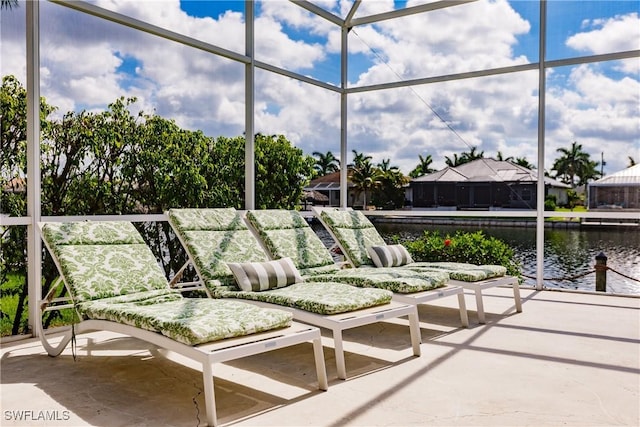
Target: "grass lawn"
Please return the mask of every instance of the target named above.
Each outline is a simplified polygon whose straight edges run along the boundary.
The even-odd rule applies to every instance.
[[[13,327],[17,314],[20,302],[20,296],[23,290],[25,283],[25,276],[19,273],[7,273],[7,279],[0,286],[0,305],[1,309],[0,324],[0,336],[9,336],[13,334]],[[51,321],[51,326],[57,326],[68,325],[72,323],[74,318],[74,312],[70,309],[60,310],[59,315]],[[21,314],[17,334],[24,334],[28,333],[28,303],[26,295],[25,295]]]
[[[587,212],[587,210],[585,206],[578,206],[572,209],[568,208],[556,208],[554,212],[571,212],[576,213],[583,212]],[[548,216],[547,221],[561,221],[559,222],[565,221],[578,222],[581,220],[578,218],[556,217],[549,217]]]
[[[6,281],[0,285],[0,305],[1,309],[0,326],[0,332],[1,336],[7,336],[12,334],[12,330],[19,303],[20,294],[25,283],[25,276],[14,273],[8,273]],[[25,333],[27,326],[27,317],[28,311],[25,301],[25,305],[20,322],[19,334]]]

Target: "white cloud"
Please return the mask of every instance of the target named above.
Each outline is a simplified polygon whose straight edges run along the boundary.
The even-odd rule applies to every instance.
[[[640,157],[640,106],[638,99],[640,92],[640,81],[627,77],[616,81],[599,71],[595,65],[581,65],[572,69],[568,78],[570,85],[553,88],[548,99],[553,106],[553,111],[560,115],[557,127],[551,128],[548,134],[548,139],[563,147],[568,147],[573,140],[581,144],[584,150],[590,154],[592,160],[599,161],[603,152],[608,170],[613,171],[621,170],[627,166],[627,156],[632,156],[637,162]]]
[[[79,108],[100,109],[121,96],[138,96],[138,107],[174,120],[182,127],[202,130],[208,135],[240,136],[244,130],[244,65],[45,2],[43,10],[42,91],[47,100],[64,112]],[[388,158],[407,174],[418,163],[418,155],[432,154],[436,167],[444,167],[444,159],[476,147],[490,157],[501,151],[504,156],[524,157],[537,164],[537,71],[528,72],[350,95],[348,125],[349,155],[352,149],[371,155],[376,163]],[[355,67],[363,72],[351,75],[352,86],[386,82],[526,63],[526,58],[514,53],[520,36],[532,31],[531,24],[517,14],[505,0],[482,1],[354,29],[349,37],[351,62],[367,56],[371,65]],[[607,69],[594,64],[573,68],[569,74],[550,70],[545,157],[546,168],[551,166],[558,147],[567,147],[576,139],[595,157],[602,151],[633,153],[640,160],[637,60],[624,60]],[[338,94],[256,69],[256,132],[284,135],[307,153],[329,150],[340,154],[340,100]],[[286,1],[266,1],[259,4],[256,45],[257,59],[309,75],[328,65],[340,47],[340,31],[334,25]],[[226,49],[244,54],[244,27],[242,14],[232,11],[215,18],[194,18],[180,10],[178,1],[100,1],[96,4],[173,31],[180,31]],[[588,20],[582,32],[566,40],[573,49],[590,49],[592,53],[628,42],[617,37],[616,30],[628,32],[637,19],[636,15]],[[10,36],[25,29],[11,30],[2,16],[2,73],[24,77],[24,38]],[[392,10],[393,1],[363,1],[356,16]],[[343,17],[351,7],[349,0],[314,2]],[[606,159],[609,174],[626,166],[626,157]],[[627,37],[637,47],[640,36]],[[431,107],[447,122],[442,123]],[[370,46],[381,56],[372,55]]]
[[[302,69],[311,69],[315,63],[324,58],[324,52],[320,45],[316,43],[308,43],[302,40],[294,40],[284,33],[282,25],[278,22],[270,18],[258,18],[255,23],[256,31],[261,35],[256,38],[256,59],[279,67],[296,71]]]
[[[604,19],[585,20],[582,26],[586,31],[574,35],[568,38],[566,42],[567,46],[577,50],[597,54],[640,49],[640,19],[637,13],[636,13]]]
[[[628,51],[640,49],[640,18],[637,13],[625,14],[606,19],[601,19],[585,20],[582,26],[585,32],[578,33],[568,38],[566,42],[566,45],[578,51],[590,54],[602,54],[606,53]],[[636,74],[640,73],[640,61],[625,61],[620,69],[621,73]]]

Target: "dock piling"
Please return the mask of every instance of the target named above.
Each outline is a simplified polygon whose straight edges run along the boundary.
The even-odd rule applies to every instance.
[[[595,258],[596,262],[595,265],[596,287],[596,292],[606,292],[607,280],[607,256],[601,251]]]

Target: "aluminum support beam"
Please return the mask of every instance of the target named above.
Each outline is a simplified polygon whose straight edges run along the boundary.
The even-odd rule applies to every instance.
[[[544,163],[545,151],[545,119],[546,87],[546,70],[545,66],[546,50],[546,0],[540,0],[540,7],[539,49],[539,66],[538,71],[539,77],[538,102],[538,157],[537,198],[536,241],[536,289],[542,290],[543,286],[544,268],[544,202],[545,196],[544,173],[545,167]]]
[[[348,206],[348,187],[347,136],[348,114],[348,95],[344,90],[348,83],[348,34],[349,30],[345,27],[342,27],[341,32],[341,86],[343,90],[340,96],[340,109],[341,117],[340,140],[340,207],[345,208]]]
[[[27,271],[28,293],[28,326],[33,335],[37,335],[36,320],[39,315],[39,303],[42,293],[42,243],[39,230],[37,225],[41,216],[41,184],[40,161],[40,57],[39,53],[40,41],[39,32],[40,28],[39,1],[27,1],[26,6],[26,13],[27,89],[27,216],[31,219],[27,229]]]
[[[255,132],[254,125],[255,85],[255,68],[254,64],[255,52],[255,34],[254,29],[255,25],[254,8],[254,4],[253,0],[246,0],[245,3],[245,45],[246,55],[250,58],[250,62],[245,65],[245,209],[250,210],[255,208],[255,203],[256,199],[255,192]]]

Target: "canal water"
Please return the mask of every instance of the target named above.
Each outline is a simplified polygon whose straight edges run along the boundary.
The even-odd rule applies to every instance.
[[[640,230],[629,227],[588,228],[583,227],[567,229],[545,229],[545,243],[544,286],[548,288],[595,291],[595,273],[593,273],[596,255],[603,253],[607,256],[607,264],[610,269],[607,273],[607,293],[640,295],[640,238]],[[453,234],[457,230],[473,232],[481,229],[485,234],[502,240],[514,249],[516,259],[520,264],[524,278],[523,286],[536,286],[536,279],[536,233],[535,228],[503,227],[485,227],[458,225],[454,226],[415,224],[383,223],[379,222],[375,226],[388,242],[394,236],[416,238],[422,235],[425,230],[439,230],[443,235],[448,233]],[[323,239],[331,241],[331,237],[321,227],[314,227]],[[557,280],[581,275],[585,276],[572,280]]]

